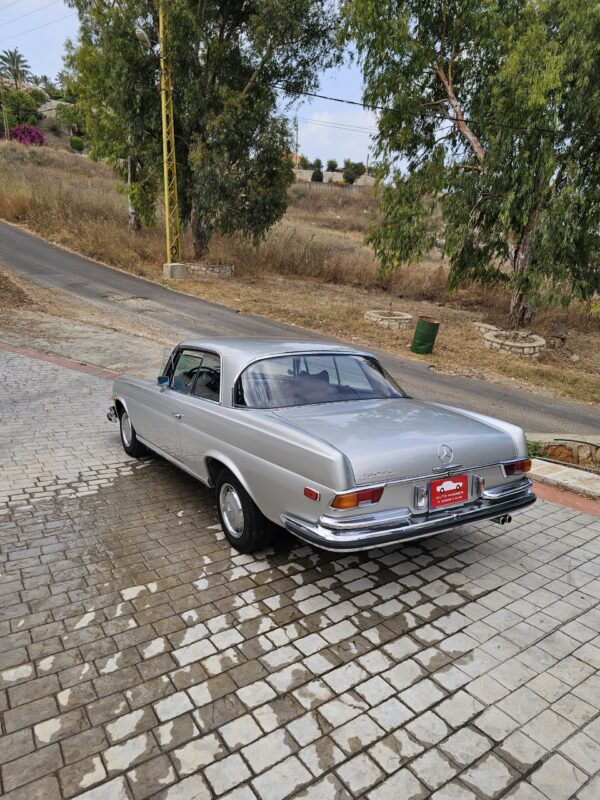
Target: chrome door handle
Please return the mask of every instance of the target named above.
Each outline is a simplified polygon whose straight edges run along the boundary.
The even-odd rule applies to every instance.
[[[176,418],[176,419],[180,419],[184,416],[183,415],[182,413],[172,412],[172,416]]]

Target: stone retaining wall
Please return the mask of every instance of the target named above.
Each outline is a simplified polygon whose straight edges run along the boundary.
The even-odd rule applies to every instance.
[[[585,467],[594,467],[600,469],[600,445],[589,443],[570,442],[559,440],[545,443],[540,443],[545,457],[562,462],[576,464]]]

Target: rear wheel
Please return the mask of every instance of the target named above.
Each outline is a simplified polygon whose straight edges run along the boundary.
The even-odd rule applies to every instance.
[[[138,458],[148,453],[147,450],[138,440],[133,425],[126,409],[122,409],[119,418],[121,439],[123,448],[128,455]]]
[[[248,493],[234,475],[227,470],[223,470],[219,475],[216,482],[216,496],[218,513],[224,533],[230,544],[241,553],[252,553],[264,549],[270,542],[273,533],[272,524],[265,518]]]

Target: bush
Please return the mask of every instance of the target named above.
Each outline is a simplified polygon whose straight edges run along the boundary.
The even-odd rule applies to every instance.
[[[14,140],[24,145],[33,146],[42,146],[45,142],[43,135],[39,129],[32,125],[24,124],[20,124],[10,130],[10,139]]]
[[[84,140],[80,137],[72,135],[69,139],[69,142],[71,149],[77,152],[83,152],[85,147]]]
[[[311,177],[311,181],[314,182],[323,182],[323,174],[321,170],[317,168],[313,170]]]
[[[43,104],[47,101],[48,97],[45,92],[40,89],[34,87],[29,89],[28,92],[29,96],[35,101],[38,107]]]
[[[10,129],[21,124],[34,124],[38,118],[36,101],[27,92],[14,90],[6,90],[4,94]]]

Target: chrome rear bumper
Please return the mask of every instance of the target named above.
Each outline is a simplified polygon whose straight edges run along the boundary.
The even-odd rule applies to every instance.
[[[349,552],[396,545],[403,542],[426,537],[467,523],[509,515],[524,509],[535,502],[536,497],[532,490],[532,482],[526,478],[516,483],[484,490],[481,498],[456,508],[416,515],[407,508],[378,512],[368,515],[340,518],[321,516],[315,524],[290,515],[282,515],[282,522],[285,528],[302,540],[327,550]]]

